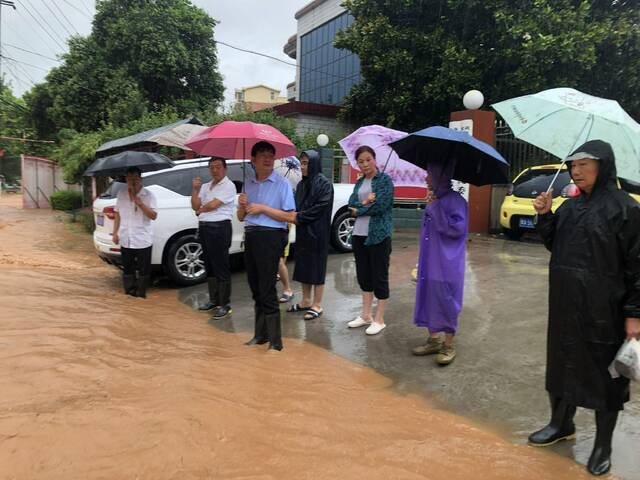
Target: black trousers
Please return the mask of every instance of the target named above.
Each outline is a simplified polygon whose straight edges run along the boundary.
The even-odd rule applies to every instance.
[[[389,298],[389,277],[388,273],[391,250],[391,238],[388,237],[379,244],[367,246],[364,244],[367,237],[353,235],[352,242],[356,266],[357,280],[362,291],[368,293],[373,292],[376,298],[382,300]]]
[[[215,222],[199,222],[199,233],[203,249],[206,273],[209,278],[215,277],[219,282],[226,282],[230,281],[231,276],[229,256],[229,251],[232,239],[232,226],[230,220]]]
[[[265,315],[280,314],[276,285],[276,276],[278,268],[279,259],[287,242],[287,230],[273,229],[252,229],[248,226],[245,236],[245,247],[244,258],[248,281],[252,294],[256,310]]]
[[[151,258],[152,246],[148,247],[139,249],[121,247],[121,257],[123,269],[123,273],[126,275],[135,275],[137,270],[139,276],[149,276],[151,272]]]

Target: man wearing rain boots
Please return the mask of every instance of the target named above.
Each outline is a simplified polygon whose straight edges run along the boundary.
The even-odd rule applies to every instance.
[[[157,211],[156,199],[152,192],[142,187],[141,172],[137,167],[130,167],[126,174],[127,189],[119,192],[116,200],[114,227],[112,237],[115,244],[120,244],[123,269],[123,284],[125,293],[132,296],[145,298],[147,289],[150,283],[151,263],[151,255],[153,239],[153,222],[157,217]]]
[[[618,415],[630,397],[629,380],[623,377],[613,379],[607,369],[625,339],[640,338],[640,205],[617,186],[617,173],[613,149],[607,142],[593,140],[584,144],[565,160],[570,175],[580,192],[579,196],[567,200],[556,211],[552,211],[553,192],[543,193],[532,204],[537,212],[536,227],[551,255],[549,279],[549,319],[547,339],[546,387],[551,402],[551,420],[547,425],[529,436],[529,443],[537,447],[575,438],[574,415],[578,406],[595,411],[596,434],[593,449],[587,464],[588,471],[594,475],[605,475],[611,468],[612,439]]]
[[[249,285],[254,299],[255,319],[255,335],[246,345],[257,345],[269,342],[271,351],[282,351],[280,310],[276,286],[276,276],[280,257],[287,242],[287,223],[294,223],[296,218],[295,203],[291,186],[288,181],[274,171],[275,148],[269,142],[260,141],[253,146],[251,152],[251,160],[255,170],[255,178],[247,178],[245,185],[245,192],[239,196],[238,219],[245,222],[245,266]]]
[[[232,228],[231,221],[234,211],[234,202],[237,191],[234,184],[226,175],[227,169],[226,160],[219,158],[212,158],[209,163],[209,171],[213,180],[204,184],[199,177],[193,180],[192,189],[191,205],[199,219],[199,232],[203,247],[203,254],[208,283],[209,297],[209,302],[199,307],[200,310],[214,310],[213,319],[222,319],[233,313],[230,305],[231,285],[231,277],[229,257],[229,250],[232,238]]]

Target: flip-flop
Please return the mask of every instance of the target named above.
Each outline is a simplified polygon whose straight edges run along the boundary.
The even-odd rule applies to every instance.
[[[304,312],[308,311],[311,307],[303,307],[298,304],[294,304],[290,306],[285,310],[289,313],[293,313]]]
[[[323,310],[319,311],[316,310],[312,308],[310,308],[305,312],[304,316],[304,320],[313,320],[318,318],[323,315]]]
[[[294,295],[293,293],[289,295],[289,294],[284,293],[280,296],[279,301],[279,303],[288,303],[292,298],[293,300]]]

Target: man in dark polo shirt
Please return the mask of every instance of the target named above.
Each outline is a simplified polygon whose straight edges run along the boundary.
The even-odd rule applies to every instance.
[[[269,349],[278,351],[282,349],[280,312],[276,286],[276,277],[279,259],[287,242],[287,223],[295,223],[295,203],[290,183],[274,171],[275,149],[270,143],[262,141],[255,144],[251,151],[251,160],[255,170],[255,178],[248,179],[244,186],[245,192],[239,197],[238,219],[245,222],[245,265],[249,284],[254,301],[255,321],[255,335],[246,345],[270,343]]]

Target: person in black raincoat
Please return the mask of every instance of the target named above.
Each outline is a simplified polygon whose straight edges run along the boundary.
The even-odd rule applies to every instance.
[[[300,155],[301,168],[303,177],[297,186],[295,195],[296,209],[296,224],[295,267],[293,280],[302,283],[303,295],[301,303],[292,305],[287,311],[291,312],[303,311],[305,320],[311,320],[319,317],[323,312],[321,303],[324,290],[331,224],[331,219],[334,193],[332,184],[321,172],[321,162],[318,152],[314,150],[307,150]]]
[[[614,156],[611,145],[595,139],[579,147],[567,160],[567,167],[581,194],[564,202],[555,213],[551,213],[552,193],[540,195],[533,203],[538,214],[536,227],[551,255],[549,281],[549,318],[547,348],[546,388],[550,396],[552,411],[550,424],[529,436],[529,443],[543,447],[561,440],[575,438],[575,426],[573,420],[577,406],[594,410],[597,430],[594,447],[587,465],[588,472],[600,476],[610,471],[611,441],[618,414],[629,399],[629,381],[624,378],[611,379],[608,368],[625,339],[640,336],[640,209],[640,205],[617,186],[617,175]]]

